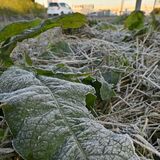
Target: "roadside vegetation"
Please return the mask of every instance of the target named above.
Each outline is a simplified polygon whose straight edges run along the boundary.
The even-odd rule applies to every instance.
[[[24,18],[22,17],[27,18],[40,17],[44,17],[45,9],[44,7],[39,4],[35,3],[34,4],[32,0],[0,0],[0,20],[2,21],[22,19]]]

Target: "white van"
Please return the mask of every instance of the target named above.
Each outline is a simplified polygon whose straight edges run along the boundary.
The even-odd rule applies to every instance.
[[[50,2],[49,1],[48,6],[47,12],[48,16],[55,16],[60,15],[73,13],[72,9],[71,8],[68,4],[61,2]]]

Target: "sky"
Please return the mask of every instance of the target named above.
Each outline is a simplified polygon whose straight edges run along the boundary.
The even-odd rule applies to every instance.
[[[67,3],[71,6],[78,4],[93,4],[96,6],[94,7],[102,8],[111,9],[116,8],[120,8],[120,5],[122,0],[59,0],[59,2],[63,2],[62,1]],[[143,9],[151,8],[153,6],[154,0],[142,0],[142,5]],[[129,8],[134,8],[136,0],[124,0],[124,9]],[[48,0],[46,0],[35,0],[39,2],[46,3],[44,2]]]

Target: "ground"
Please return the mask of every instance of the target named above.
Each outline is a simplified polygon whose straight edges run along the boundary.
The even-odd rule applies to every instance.
[[[88,107],[89,111],[95,116],[96,122],[103,125],[104,127],[117,134],[128,134],[133,142],[136,149],[136,152],[141,159],[145,158],[155,160],[160,158],[160,132],[159,128],[160,124],[160,68],[159,64],[160,60],[160,32],[157,30],[152,30],[151,24],[146,24],[147,29],[142,32],[140,30],[130,31],[123,26],[123,17],[115,17],[108,22],[106,19],[90,20],[89,24],[73,32],[69,32],[60,28],[51,29],[34,38],[27,39],[17,44],[16,48],[13,50],[12,55],[15,65],[19,65],[26,66],[30,65],[35,69],[35,73],[55,77],[73,82],[88,84],[95,88],[97,99],[95,105]],[[3,153],[3,156],[7,158],[14,157],[18,158],[11,146],[12,137],[10,133],[3,114],[1,112],[1,149]]]

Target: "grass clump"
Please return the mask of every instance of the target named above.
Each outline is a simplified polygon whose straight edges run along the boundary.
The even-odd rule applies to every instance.
[[[70,28],[74,29],[79,28],[83,26],[87,23],[87,19],[86,16],[79,13],[75,13],[75,14],[66,15],[61,18],[58,19],[56,23],[58,23],[56,24],[62,26],[63,29],[67,29]]]
[[[141,11],[135,11],[131,13],[125,21],[124,24],[125,28],[130,29],[128,30],[133,30],[143,28],[144,26],[144,19],[145,17],[143,12]]]
[[[101,23],[103,24],[99,25],[98,29],[101,30],[105,30],[103,31],[108,30],[116,30],[116,27],[114,25],[105,23]]]

